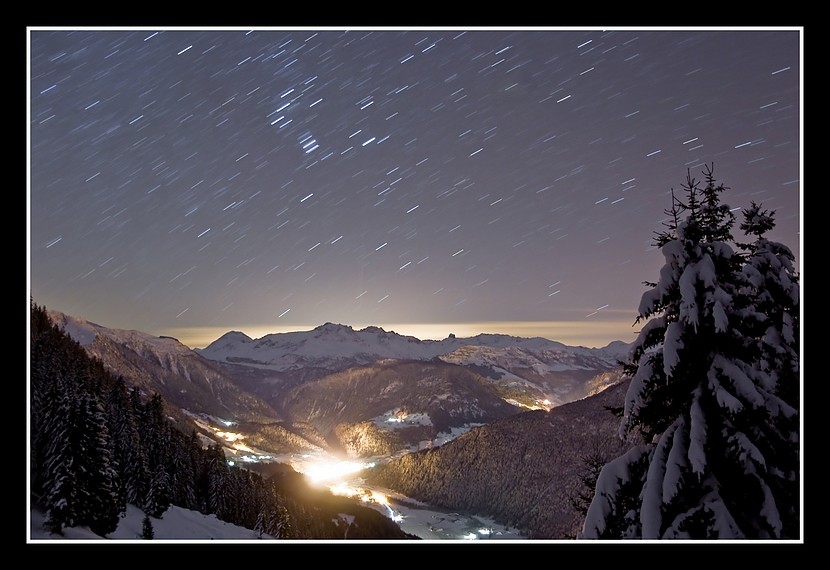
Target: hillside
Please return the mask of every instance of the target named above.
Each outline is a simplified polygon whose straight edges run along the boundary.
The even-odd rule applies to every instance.
[[[211,360],[203,358],[173,338],[157,337],[138,331],[110,329],[85,320],[55,311],[48,311],[49,319],[84,348],[89,355],[101,361],[104,366],[114,374],[122,376],[132,386],[137,386],[145,393],[159,393],[168,404],[190,411],[219,417],[267,423],[281,420],[268,403],[239,387],[231,374]]]
[[[293,421],[306,422],[314,426],[324,434],[331,434],[336,430],[366,421],[375,423],[381,431],[395,433],[401,441],[400,449],[416,444],[420,441],[434,439],[440,433],[474,424],[482,424],[520,412],[520,408],[506,402],[492,382],[464,367],[437,361],[426,362],[414,361],[385,360],[330,375],[318,380],[306,383],[287,392],[280,398],[279,408],[292,417]]]
[[[581,528],[582,515],[570,502],[584,489],[582,480],[592,455],[608,459],[618,456],[629,447],[618,439],[619,418],[608,409],[622,405],[628,383],[620,383],[590,397],[545,411],[529,411],[473,429],[440,447],[409,454],[365,473],[367,483],[385,486],[420,501],[459,512],[473,512],[524,530],[530,539],[572,539]]]

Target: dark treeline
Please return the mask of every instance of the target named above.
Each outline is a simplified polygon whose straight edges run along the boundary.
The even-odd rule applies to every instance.
[[[229,465],[219,442],[204,443],[194,428],[172,421],[159,394],[144,394],[104,368],[103,363],[87,354],[83,347],[50,320],[46,308],[31,302],[30,338],[30,489],[32,506],[45,512],[48,530],[59,535],[65,527],[85,526],[102,537],[115,531],[128,503],[145,511],[145,538],[152,538],[152,518],[161,518],[170,505],[215,515],[218,519],[277,538],[412,538],[379,512],[307,487],[303,477],[285,465],[268,476],[237,466]],[[338,513],[348,513],[354,516],[351,524],[338,520]]]

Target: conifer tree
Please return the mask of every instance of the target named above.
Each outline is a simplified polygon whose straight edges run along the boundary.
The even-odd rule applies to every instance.
[[[151,540],[155,537],[152,522],[149,515],[145,513],[142,524],[142,534],[141,538],[147,540]]]
[[[606,455],[596,448],[582,457],[583,465],[583,470],[579,477],[582,487],[569,497],[569,501],[572,507],[578,512],[582,514],[586,514],[595,493],[597,480],[602,468],[607,461]]]
[[[43,468],[47,443],[48,406],[49,402],[48,394],[53,381],[57,359],[51,334],[53,327],[44,308],[31,301],[30,332],[30,411],[29,415],[30,441],[30,485],[32,493],[37,500],[42,499],[45,472]]]
[[[193,442],[190,437],[177,430],[171,430],[172,451],[170,455],[170,472],[171,503],[192,510],[199,510],[196,498],[196,468],[194,464],[194,452],[200,452],[200,448],[192,449]]]
[[[78,471],[78,479],[83,498],[83,510],[77,523],[86,525],[96,534],[104,536],[116,530],[119,516],[122,511],[117,492],[118,474],[113,466],[112,453],[112,446],[100,389],[94,382],[82,392],[79,403],[79,417],[80,423],[76,424],[76,442],[74,446]]]
[[[798,280],[788,248],[761,239],[774,225],[773,218],[754,206],[747,211],[743,231],[758,238],[749,246],[735,248],[731,232],[736,218],[720,198],[725,186],[716,182],[711,168],[705,169],[705,186],[687,175],[684,201],[673,195],[666,230],[655,239],[666,260],[658,279],[642,297],[636,323],[646,320],[623,368],[631,379],[620,428],[622,438],[638,431],[645,443],[603,466],[583,528],[583,538],[789,539],[798,537],[798,381]]]
[[[139,415],[139,424],[142,437],[142,443],[146,451],[150,470],[154,473],[157,465],[168,463],[168,456],[172,447],[170,441],[170,428],[164,408],[164,401],[160,394],[154,392],[142,406]]]
[[[753,345],[749,347],[755,356],[753,364],[745,373],[768,395],[766,405],[770,418],[765,415],[759,418],[757,424],[744,426],[754,441],[763,442],[762,452],[766,457],[775,457],[775,466],[767,478],[771,495],[776,498],[781,520],[781,537],[795,537],[799,535],[800,513],[800,487],[799,483],[800,463],[799,446],[792,444],[799,442],[800,373],[800,290],[794,255],[788,247],[767,237],[767,233],[775,228],[774,214],[753,202],[743,213],[744,220],[740,226],[745,235],[754,238],[752,242],[738,245],[744,252],[746,261],[742,269],[741,311],[739,315],[743,323],[751,332],[748,336]]]
[[[155,518],[161,518],[163,514],[169,507],[171,503],[171,488],[168,474],[163,464],[158,464],[154,471],[151,485],[145,503],[145,512]]]
[[[63,527],[85,525],[98,534],[104,535],[116,530],[119,511],[119,504],[116,491],[117,474],[112,465],[111,446],[105,413],[94,383],[84,376],[84,362],[73,359],[69,373],[57,377],[48,396],[47,416],[51,420],[44,427],[44,438],[47,443],[44,456],[44,506],[47,510],[48,524],[52,532],[60,533]]]
[[[282,539],[290,539],[294,538],[294,531],[290,514],[287,508],[281,504],[277,504],[269,520],[269,534],[275,538]]]
[[[130,407],[138,435],[138,441],[136,446],[130,453],[130,481],[128,502],[143,509],[146,505],[146,501],[152,483],[153,473],[150,466],[147,437],[144,422],[144,406],[138,387],[134,386],[129,391],[129,399]]]
[[[232,509],[231,503],[232,499],[229,495],[230,479],[230,471],[221,445],[217,443],[208,447],[205,454],[205,468],[207,488],[207,501],[208,513],[215,514],[221,520],[226,520]]]
[[[43,415],[51,420],[40,427],[41,438],[44,442],[43,457],[39,467],[41,475],[39,481],[42,487],[41,503],[47,514],[47,525],[52,534],[61,534],[64,526],[74,526],[79,518],[78,511],[78,489],[75,465],[74,451],[70,443],[70,427],[75,415],[73,383],[64,377],[57,377],[51,385],[45,399],[47,404]]]
[[[124,510],[127,503],[143,507],[144,490],[141,481],[146,468],[146,461],[143,457],[139,433],[134,412],[129,399],[129,392],[123,378],[119,377],[110,389],[107,401],[110,434],[113,442],[113,451],[114,467],[117,471],[120,484],[118,501]]]

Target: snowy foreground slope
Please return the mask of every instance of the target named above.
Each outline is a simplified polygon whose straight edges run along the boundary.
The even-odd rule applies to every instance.
[[[150,545],[164,543],[189,543],[212,544],[216,543],[299,544],[405,544],[466,543],[474,540],[483,541],[525,541],[516,528],[509,529],[487,518],[458,516],[415,506],[417,502],[410,501],[412,505],[398,509],[403,518],[399,524],[404,530],[423,539],[414,541],[384,540],[273,540],[268,534],[261,537],[255,531],[221,521],[214,516],[172,506],[165,512],[162,519],[152,519],[154,538],[150,540],[141,539],[144,512],[132,505],[128,506],[126,516],[122,518],[116,531],[104,539],[85,527],[65,527],[63,536],[51,535],[42,527],[45,520],[44,514],[36,510],[31,511],[29,544],[54,544],[68,541],[98,544],[125,543]]]
[[[151,519],[154,533],[154,541],[173,540],[177,541],[226,540],[261,540],[255,531],[221,521],[214,515],[208,515],[174,506],[170,506],[161,519]],[[88,540],[98,541],[105,540],[85,527],[65,527],[63,536],[52,535],[42,527],[46,517],[39,510],[32,510],[30,523],[31,541]],[[141,540],[144,512],[132,505],[128,505],[126,516],[120,520],[117,530],[105,538],[109,541],[130,541]],[[271,539],[266,534],[265,539]]]

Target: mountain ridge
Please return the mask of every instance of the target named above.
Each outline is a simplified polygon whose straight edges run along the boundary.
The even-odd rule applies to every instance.
[[[452,335],[440,340],[429,339],[423,340],[413,336],[403,335],[374,326],[356,330],[351,326],[328,322],[311,330],[267,334],[255,340],[240,331],[229,331],[205,347],[193,350],[208,359],[270,368],[274,370],[289,370],[302,368],[310,359],[327,360],[333,370],[348,360],[361,364],[384,358],[401,358],[428,360],[467,346],[498,348],[517,347],[532,351],[542,350],[565,353],[584,358],[592,357],[603,361],[608,367],[612,367],[626,355],[628,344],[616,340],[601,349],[566,345],[560,342],[540,337],[520,337],[502,334],[482,333],[472,337],[460,338]]]
[[[422,361],[438,360],[466,367],[493,381],[535,396],[519,405],[530,407],[550,407],[583,397],[591,390],[587,386],[600,374],[617,370],[629,345],[617,340],[601,349],[570,346],[540,337],[518,337],[502,334],[483,333],[469,338],[458,338],[452,335],[440,340],[424,340],[371,326],[357,330],[350,326],[327,322],[310,330],[269,334],[255,340],[240,331],[229,331],[203,349],[190,349],[172,337],[151,335],[137,330],[112,329],[51,309],[50,317],[75,340],[116,369],[138,359],[146,359],[156,370],[162,391],[172,392],[164,384],[176,384],[178,380],[165,378],[171,374],[181,373],[192,385],[181,386],[178,394],[165,394],[172,400],[186,401],[187,390],[245,392],[263,401],[250,403],[267,419],[284,420],[273,405],[276,393],[334,373],[388,359]],[[145,378],[143,384],[147,386],[152,382]],[[193,386],[194,378],[202,385]]]
[[[243,420],[267,422],[278,421],[282,419],[268,403],[241,389],[226,372],[210,360],[204,359],[173,337],[158,337],[135,330],[110,329],[81,318],[50,310],[46,312],[54,323],[76,341],[91,355],[99,359],[111,371],[128,379],[130,383],[148,393],[154,391],[159,392],[168,403],[183,408],[220,417],[231,415]]]

